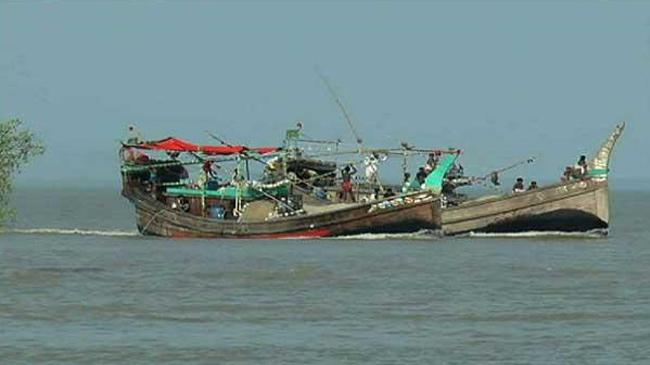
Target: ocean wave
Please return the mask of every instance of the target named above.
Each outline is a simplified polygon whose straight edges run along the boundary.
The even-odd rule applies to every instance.
[[[94,236],[126,237],[131,237],[140,235],[137,231],[105,230],[82,229],[74,228],[69,229],[63,228],[17,228],[11,229],[4,229],[0,230],[0,233],[11,234],[41,235],[71,235]]]
[[[601,238],[607,236],[608,232],[607,230],[593,230],[585,232],[574,232],[552,231],[532,231],[522,232],[500,233],[493,233],[471,232],[460,236],[475,238]]]

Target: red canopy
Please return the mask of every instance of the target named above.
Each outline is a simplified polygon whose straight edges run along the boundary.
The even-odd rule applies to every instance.
[[[200,152],[200,146],[177,138],[170,137],[159,141],[152,141],[141,144],[133,147],[144,149],[157,150],[169,151],[188,152]]]
[[[229,146],[198,145],[173,137],[169,137],[165,139],[157,141],[152,141],[137,145],[129,146],[136,148],[154,150],[184,152],[199,152],[211,155],[224,155],[239,154],[248,151],[254,151],[261,154],[265,154],[275,152],[280,149],[277,147],[266,147],[250,148],[241,145]]]

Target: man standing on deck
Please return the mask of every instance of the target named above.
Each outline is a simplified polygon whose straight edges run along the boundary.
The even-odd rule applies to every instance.
[[[213,178],[216,178],[216,174],[213,169],[214,168],[212,167],[217,165],[213,163],[215,162],[210,160],[205,160],[204,164],[203,165],[203,173],[204,171],[206,177],[206,181]]]
[[[372,154],[364,159],[366,181],[373,186],[379,184],[378,167],[379,162],[386,160],[386,157],[380,158],[379,154],[373,151]]]
[[[347,202],[350,198],[354,203],[355,200],[352,188],[353,184],[352,183],[352,177],[357,171],[353,164],[348,164],[341,172],[342,179],[341,194],[340,196],[342,201]]]

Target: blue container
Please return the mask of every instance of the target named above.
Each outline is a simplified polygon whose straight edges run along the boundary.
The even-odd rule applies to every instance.
[[[209,190],[218,190],[220,186],[220,185],[218,180],[210,180],[207,182],[206,189]]]
[[[217,205],[218,206],[214,206],[210,207],[210,216],[213,218],[220,219],[224,219],[226,211],[225,210],[223,206]]]

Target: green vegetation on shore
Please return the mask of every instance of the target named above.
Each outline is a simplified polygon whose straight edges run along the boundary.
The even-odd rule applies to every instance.
[[[11,119],[0,122],[0,226],[4,224],[8,218],[12,217],[14,212],[9,206],[9,196],[12,190],[12,179],[14,174],[20,172],[21,167],[30,161],[30,159],[43,153],[45,149],[43,143],[35,136],[33,132],[27,129],[22,127],[22,121],[18,119]]]

